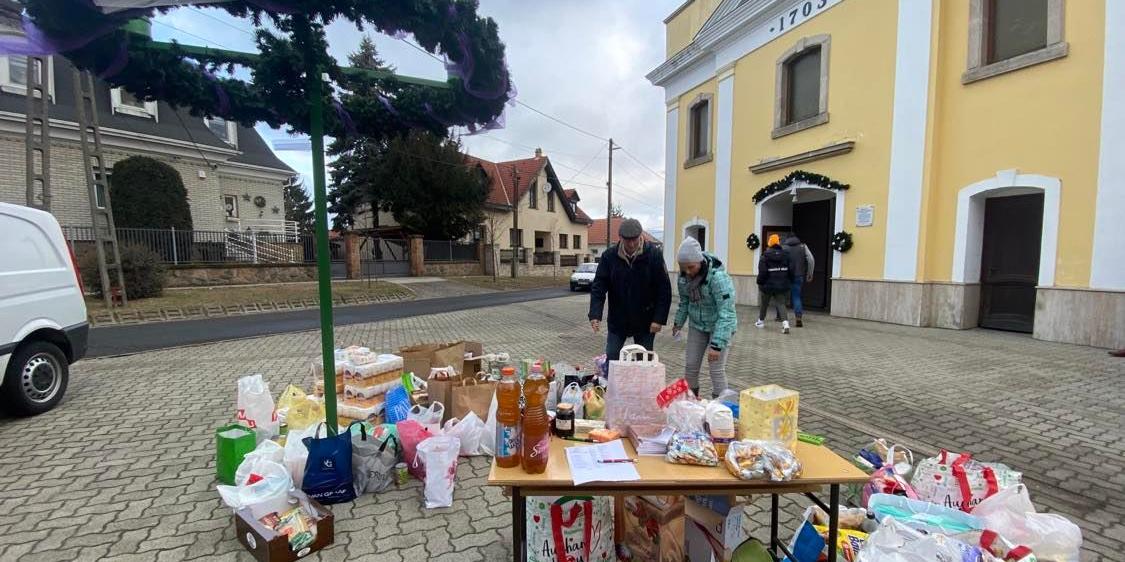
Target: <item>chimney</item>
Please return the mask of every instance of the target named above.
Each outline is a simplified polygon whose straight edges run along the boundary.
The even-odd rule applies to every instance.
[[[542,149],[537,147],[534,152],[536,158],[539,158],[543,157],[543,151]]]

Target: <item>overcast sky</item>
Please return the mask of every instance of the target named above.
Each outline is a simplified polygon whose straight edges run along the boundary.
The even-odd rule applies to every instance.
[[[533,3],[516,0],[481,0],[480,13],[497,20],[519,101],[602,138],[611,137],[627,150],[614,153],[614,198],[629,216],[638,217],[650,231],[661,231],[663,215],[664,105],[662,89],[652,86],[643,76],[664,60],[664,19],[682,0],[615,0],[606,3],[589,0],[555,0]],[[504,128],[462,138],[469,154],[496,161],[533,156],[534,147],[543,147],[565,186],[578,189],[583,209],[594,218],[606,216],[607,143],[543,117],[521,105],[507,106]],[[238,50],[253,50],[252,26],[221,11],[184,8],[156,19],[152,35],[159,40],[174,38],[186,44],[202,44]],[[441,63],[411,47],[407,42],[371,32],[382,57],[403,74],[444,80],[445,73]],[[337,22],[328,29],[332,54],[341,61],[357,46],[362,35],[352,24]],[[311,155],[306,151],[278,151],[278,156],[302,174],[311,175]],[[261,125],[258,129],[268,141],[283,138],[284,133]]]

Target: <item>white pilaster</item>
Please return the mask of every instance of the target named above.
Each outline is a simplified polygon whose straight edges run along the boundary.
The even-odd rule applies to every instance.
[[[678,102],[668,106],[666,116],[665,177],[664,210],[664,260],[667,268],[671,271],[675,269],[675,254],[678,241],[677,232],[679,231],[676,218],[677,192],[676,188],[678,167],[678,127],[679,121]]]
[[[1093,241],[1090,288],[1125,290],[1125,246],[1120,239],[1125,218],[1125,121],[1125,50],[1125,1],[1105,1],[1105,34],[1102,111],[1099,159],[1099,168]]]
[[[898,0],[897,45],[894,92],[891,158],[888,185],[888,201],[884,267],[884,278],[889,280],[916,281],[921,218],[924,159],[925,154],[932,24],[932,0]]]
[[[731,177],[731,152],[732,148],[734,73],[732,68],[719,74],[719,79],[717,96],[715,155],[715,183],[713,253],[724,262],[728,262]]]

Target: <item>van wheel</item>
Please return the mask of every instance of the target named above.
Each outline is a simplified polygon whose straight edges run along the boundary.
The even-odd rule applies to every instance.
[[[54,408],[61,400],[67,387],[69,365],[65,355],[56,345],[43,341],[34,341],[22,345],[11,355],[0,391],[0,399],[7,410],[14,414],[27,416],[40,414]]]

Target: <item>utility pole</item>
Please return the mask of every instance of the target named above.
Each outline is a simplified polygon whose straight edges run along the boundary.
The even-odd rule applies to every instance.
[[[518,278],[518,265],[522,248],[522,237],[519,228],[519,213],[518,213],[520,202],[518,195],[518,190],[519,176],[518,171],[513,165],[513,186],[512,190],[513,214],[513,223],[512,240],[513,254],[511,264],[511,278]]]
[[[619,146],[615,146],[613,139],[609,138],[609,145],[608,170],[607,193],[607,216],[606,251],[609,251],[609,247],[611,243],[612,237],[613,203],[612,196],[613,160],[613,152],[622,148]]]

